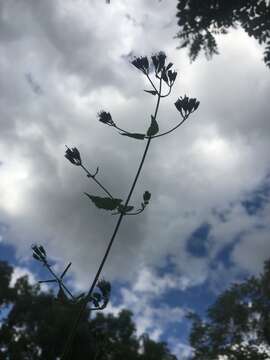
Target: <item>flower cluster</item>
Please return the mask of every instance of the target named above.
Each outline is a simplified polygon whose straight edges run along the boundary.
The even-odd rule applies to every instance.
[[[136,58],[131,62],[134,66],[140,70],[145,74],[148,75],[149,73],[149,63],[148,58],[144,56],[145,57],[140,57]]]
[[[46,263],[46,257],[47,257],[45,249],[42,247],[44,246],[32,245],[33,254],[32,254],[34,259],[35,259],[44,263],[45,261]]]
[[[173,64],[171,63],[170,63],[162,70],[161,77],[167,84],[170,87],[172,87],[175,81],[177,74],[177,72],[175,71],[170,70],[170,69]]]
[[[146,75],[148,76],[149,72],[150,72],[150,68],[153,68],[155,73],[156,77],[165,81],[169,87],[172,87],[175,81],[177,75],[177,71],[172,71],[171,68],[173,65],[173,63],[169,63],[167,66],[165,63],[166,59],[166,55],[164,52],[160,52],[151,56],[152,64],[150,65],[147,57],[140,57],[136,58],[131,62],[134,66],[140,70]]]
[[[152,60],[155,69],[155,73],[157,74],[163,70],[165,65],[166,55],[164,52],[160,52],[151,56]]]
[[[197,109],[200,103],[196,98],[190,98],[185,95],[183,99],[183,97],[180,97],[175,103],[175,105],[177,109],[181,114],[181,115],[183,118],[187,116],[193,112]]]
[[[99,121],[107,125],[111,126],[115,126],[114,120],[113,122],[110,112],[106,112],[102,110],[103,111],[100,111],[97,115]]]
[[[71,149],[67,147],[66,154],[65,152],[65,157],[73,164],[79,166],[83,163],[82,162],[81,159],[80,154],[77,148],[75,147]]]

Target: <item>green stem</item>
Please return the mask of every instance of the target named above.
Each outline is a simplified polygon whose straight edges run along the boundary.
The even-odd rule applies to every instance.
[[[121,223],[125,213],[121,213],[118,219],[113,233],[104,255],[97,272],[91,286],[85,299],[82,303],[80,307],[77,315],[74,322],[61,358],[61,360],[67,360],[71,351],[73,341],[80,321],[87,306],[88,300],[91,296],[94,289],[101,273],[108,256]],[[127,206],[132,195],[138,179],[144,163],[151,141],[152,137],[149,137],[138,169],[136,174],[132,185],[124,205],[125,208]],[[158,98],[154,115],[154,119],[156,119],[160,103],[161,95],[162,80],[160,79],[159,91]]]

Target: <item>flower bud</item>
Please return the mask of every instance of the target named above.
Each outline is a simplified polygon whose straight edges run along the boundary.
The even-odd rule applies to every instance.
[[[184,98],[180,97],[175,103],[175,105],[177,109],[181,114],[182,117],[186,117],[187,116],[191,113],[195,111],[198,107],[200,103],[196,98],[188,98],[185,94]]]
[[[33,254],[32,254],[35,259],[42,262],[46,261],[46,253],[43,247],[43,246],[32,245]]]
[[[145,74],[148,74],[149,72],[149,62],[147,57],[140,57],[136,58],[131,62],[134,66],[140,70]]]
[[[67,147],[66,154],[65,152],[65,157],[73,164],[79,166],[82,164],[80,154],[77,148],[75,147],[71,149]]]
[[[108,112],[106,112],[102,110],[103,111],[100,111],[97,115],[99,121],[107,125],[111,126],[115,126],[115,124],[112,119],[111,114]]]
[[[163,70],[165,63],[166,58],[166,54],[164,52],[160,52],[156,54],[155,53],[152,57],[152,60],[155,70],[156,73],[158,73],[162,70]]]

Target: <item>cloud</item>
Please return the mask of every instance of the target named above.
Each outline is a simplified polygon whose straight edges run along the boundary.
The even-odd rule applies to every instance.
[[[26,260],[31,256],[30,245],[35,241],[45,245],[49,255],[63,263],[72,260],[76,287],[87,287],[91,281],[108,243],[117,218],[93,206],[83,193],[102,195],[100,189],[81,172],[64,159],[65,144],[78,147],[89,170],[94,172],[100,166],[98,177],[117,197],[126,198],[144,148],[144,143],[118,135],[96,120],[96,113],[102,109],[109,111],[119,126],[135,132],[143,131],[148,127],[155,99],[141,90],[149,87],[142,75],[128,63],[128,54],[144,55],[164,49],[178,71],[177,83],[170,98],[163,101],[158,120],[161,130],[167,130],[180,120],[172,103],[182,94],[197,97],[201,102],[199,109],[180,130],[153,142],[131,203],[139,207],[143,192],[148,189],[153,194],[150,205],[141,216],[125,218],[104,270],[104,275],[111,280],[135,282],[138,266],[145,270],[140,275],[135,292],[160,294],[176,287],[183,288],[204,283],[211,278],[211,264],[227,245],[239,241],[230,256],[235,270],[230,274],[238,274],[237,268],[255,271],[269,250],[264,231],[257,231],[257,224],[265,225],[269,211],[265,209],[265,215],[249,216],[242,205],[242,200],[260,186],[269,172],[269,102],[267,96],[269,92],[268,72],[260,58],[261,50],[255,42],[240,30],[218,39],[221,55],[208,62],[202,57],[191,66],[185,53],[175,49],[176,43],[172,36],[177,32],[174,3],[141,0],[133,4],[127,1],[117,1],[109,6],[99,1],[58,2],[14,1],[3,3],[1,9],[1,55],[0,65],[1,157],[0,174],[1,178],[0,207],[1,221],[9,226],[9,230],[3,237],[3,241],[15,245],[18,258]],[[209,235],[209,252],[201,259],[187,250],[187,242],[193,232],[204,223],[212,225]],[[157,284],[153,275],[149,276],[148,267],[165,268],[169,257],[175,275],[164,276]],[[42,96],[35,96],[24,76],[30,73],[44,92]],[[259,245],[259,258],[254,257],[255,243]],[[217,214],[226,214],[225,222]],[[145,319],[158,316],[152,312]],[[127,297],[126,303],[134,304]]]
[[[120,310],[128,308],[132,310],[136,324],[137,334],[139,336],[147,332],[153,340],[158,341],[165,337],[167,332],[184,321],[188,309],[180,306],[171,306],[161,301],[164,294],[173,289],[177,289],[183,291],[187,285],[175,276],[170,277],[166,275],[162,276],[156,274],[154,269],[144,268],[138,272],[134,283],[129,287],[125,286],[121,286],[119,290],[120,294],[117,298],[117,302],[111,301],[105,312],[109,313],[118,314]]]
[[[32,271],[29,270],[29,268],[18,266],[14,266],[13,269],[12,278],[11,276],[10,286],[13,287],[15,286],[17,280],[22,277],[27,276],[29,284],[33,285],[37,284],[37,280],[38,281],[35,275]],[[48,291],[49,287],[45,284],[41,284],[41,290],[44,291]]]

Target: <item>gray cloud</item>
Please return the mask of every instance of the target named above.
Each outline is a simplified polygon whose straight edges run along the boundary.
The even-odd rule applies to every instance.
[[[150,54],[154,51],[165,50],[179,72],[177,83],[171,97],[163,103],[160,113],[160,128],[165,130],[176,124],[178,115],[173,104],[177,97],[186,93],[201,100],[201,107],[178,132],[154,141],[132,202],[139,204],[144,190],[152,191],[151,205],[140,217],[126,217],[105,269],[105,275],[112,279],[133,280],[138,269],[147,266],[165,266],[167,257],[171,257],[177,276],[188,276],[191,285],[199,284],[211,277],[210,263],[224,247],[245,230],[249,229],[250,233],[243,236],[231,255],[236,267],[256,272],[268,249],[265,235],[254,230],[256,223],[266,221],[268,209],[263,217],[255,218],[247,215],[240,203],[246,194],[259,186],[269,171],[269,128],[268,119],[269,109],[267,72],[259,58],[261,51],[253,41],[240,31],[220,38],[221,54],[210,63],[201,58],[191,66],[185,53],[175,50],[176,44],[172,37],[176,32],[176,23],[169,24],[175,15],[175,6],[166,2],[140,0],[134,4],[117,1],[109,7],[99,1],[68,1],[63,4],[53,1],[12,1],[1,4],[0,86],[1,136],[1,177],[0,210],[1,220],[11,226],[3,240],[15,245],[18,257],[26,259],[30,256],[29,245],[36,241],[47,245],[49,253],[63,261],[72,260],[78,286],[84,287],[93,276],[117,218],[94,207],[82,193],[101,194],[100,190],[75,168],[64,159],[64,145],[77,146],[90,169],[100,166],[100,178],[115,195],[125,198],[144,149],[144,143],[122,137],[96,121],[96,113],[101,109],[109,111],[120,126],[139,133],[147,128],[155,100],[142,91],[149,86],[141,75],[131,66],[123,55],[128,54]],[[197,259],[186,251],[186,242],[192,232],[206,220],[212,225],[210,249],[208,258]],[[23,76],[29,71],[34,74],[44,92],[42,97],[33,96]],[[213,208],[222,211],[230,209],[226,224],[213,215]],[[254,259],[251,255],[254,251],[252,241],[260,243],[260,257]],[[137,21],[136,26],[125,17],[127,12]]]

